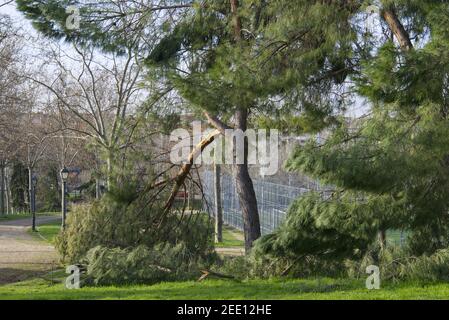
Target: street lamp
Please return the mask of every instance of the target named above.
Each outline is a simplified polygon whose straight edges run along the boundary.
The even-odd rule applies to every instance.
[[[68,178],[69,172],[69,171],[65,166],[60,172],[62,184],[62,200],[61,204],[62,210],[62,229],[65,229],[66,219],[66,214],[67,210],[66,203],[66,183]]]
[[[36,198],[35,196],[36,192],[36,188],[37,182],[38,180],[36,175],[33,175],[31,179],[31,201],[32,221],[32,231],[36,231]]]

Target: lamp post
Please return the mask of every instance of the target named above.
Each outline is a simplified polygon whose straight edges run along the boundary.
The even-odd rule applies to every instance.
[[[62,229],[65,229],[66,221],[66,209],[67,211],[66,202],[66,183],[68,178],[69,172],[67,168],[65,166],[60,172],[62,184],[62,191],[61,189],[62,195],[62,200],[61,204],[62,214]]]
[[[36,175],[33,175],[31,179],[31,196],[30,200],[31,202],[32,222],[32,231],[36,231],[36,196],[35,198],[37,181],[38,180]]]

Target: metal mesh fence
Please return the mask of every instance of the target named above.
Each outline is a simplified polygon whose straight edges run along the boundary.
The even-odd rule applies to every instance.
[[[316,183],[310,183],[304,184],[308,187],[297,187],[254,179],[253,180],[254,187],[257,198],[262,235],[270,233],[278,227],[284,219],[288,208],[293,201],[302,195],[313,190],[321,192],[324,196],[329,196],[332,191],[332,187],[323,187]],[[227,173],[223,173],[221,178],[223,216],[224,223],[240,230],[243,230],[243,220],[239,204],[234,178]],[[202,180],[204,192],[204,210],[208,210],[212,215],[214,211],[214,171],[206,171],[202,173]],[[387,241],[391,245],[403,247],[407,240],[409,232],[398,230],[387,230]]]
[[[278,227],[285,217],[288,207],[295,199],[311,190],[320,190],[319,186],[314,184],[307,188],[303,188],[280,184],[254,179],[253,182],[257,200],[262,234],[266,234],[271,232]],[[231,175],[223,173],[221,177],[223,216],[224,223],[243,231],[243,220],[240,208],[234,179]],[[202,175],[205,202],[205,209],[209,209],[209,212],[214,212],[214,171],[205,171]]]

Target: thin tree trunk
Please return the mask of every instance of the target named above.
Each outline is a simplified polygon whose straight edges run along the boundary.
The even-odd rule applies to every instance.
[[[5,197],[5,162],[3,161],[1,161],[0,166],[0,215],[5,215]]]
[[[222,235],[223,219],[222,203],[221,184],[221,168],[219,164],[214,164],[214,181],[215,211],[215,243],[221,243],[223,239]]]
[[[385,249],[386,249],[387,244],[386,235],[386,231],[384,230],[380,230],[382,231],[379,231],[378,237],[380,246],[382,250]]]
[[[193,211],[193,204],[192,197],[193,185],[193,181],[189,181],[188,183],[187,192],[187,210],[190,210],[191,214]]]
[[[258,239],[261,235],[259,216],[256,197],[252,180],[249,174],[247,159],[247,142],[245,138],[245,147],[244,164],[235,164],[235,175],[238,197],[239,195],[239,201],[242,212],[244,224],[245,246],[245,251],[247,255],[252,247],[254,241]],[[241,20],[238,14],[239,0],[230,0],[231,12],[233,18],[234,40],[237,44],[242,41],[241,33],[242,31],[242,25]],[[239,129],[245,132],[247,128],[248,111],[245,107],[235,112],[235,118],[236,124],[235,129]]]
[[[95,187],[96,195],[96,199],[99,200],[101,196],[100,184],[100,180],[99,178],[95,178]]]
[[[108,150],[108,155],[106,160],[107,168],[107,175],[106,180],[107,190],[110,190],[112,181],[113,163],[113,156],[112,152]]]
[[[28,191],[29,207],[29,211],[31,214],[33,209],[32,206],[33,206],[32,201],[32,168],[30,167],[28,167]]]
[[[245,137],[245,147],[244,164],[238,164],[234,165],[235,176],[238,198],[239,196],[239,202],[242,212],[244,225],[245,249],[247,255],[250,251],[254,241],[258,239],[261,236],[259,216],[257,204],[257,200],[252,180],[249,173],[247,159],[247,141]],[[247,121],[248,113],[246,109],[242,109],[237,111],[235,115],[236,123],[236,129],[241,129],[244,133],[247,129]]]
[[[10,185],[9,170],[8,170],[5,175],[5,187],[6,205],[6,212],[7,214],[11,214],[11,192]]]

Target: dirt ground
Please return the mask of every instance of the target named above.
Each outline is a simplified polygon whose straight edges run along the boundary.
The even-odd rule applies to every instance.
[[[54,247],[43,241],[38,240],[27,232],[31,225],[31,219],[22,219],[18,220],[0,222],[0,285],[24,280],[28,278],[38,276],[56,268],[58,266],[57,259],[57,255]],[[56,217],[37,217],[37,225],[47,222],[58,220]]]

